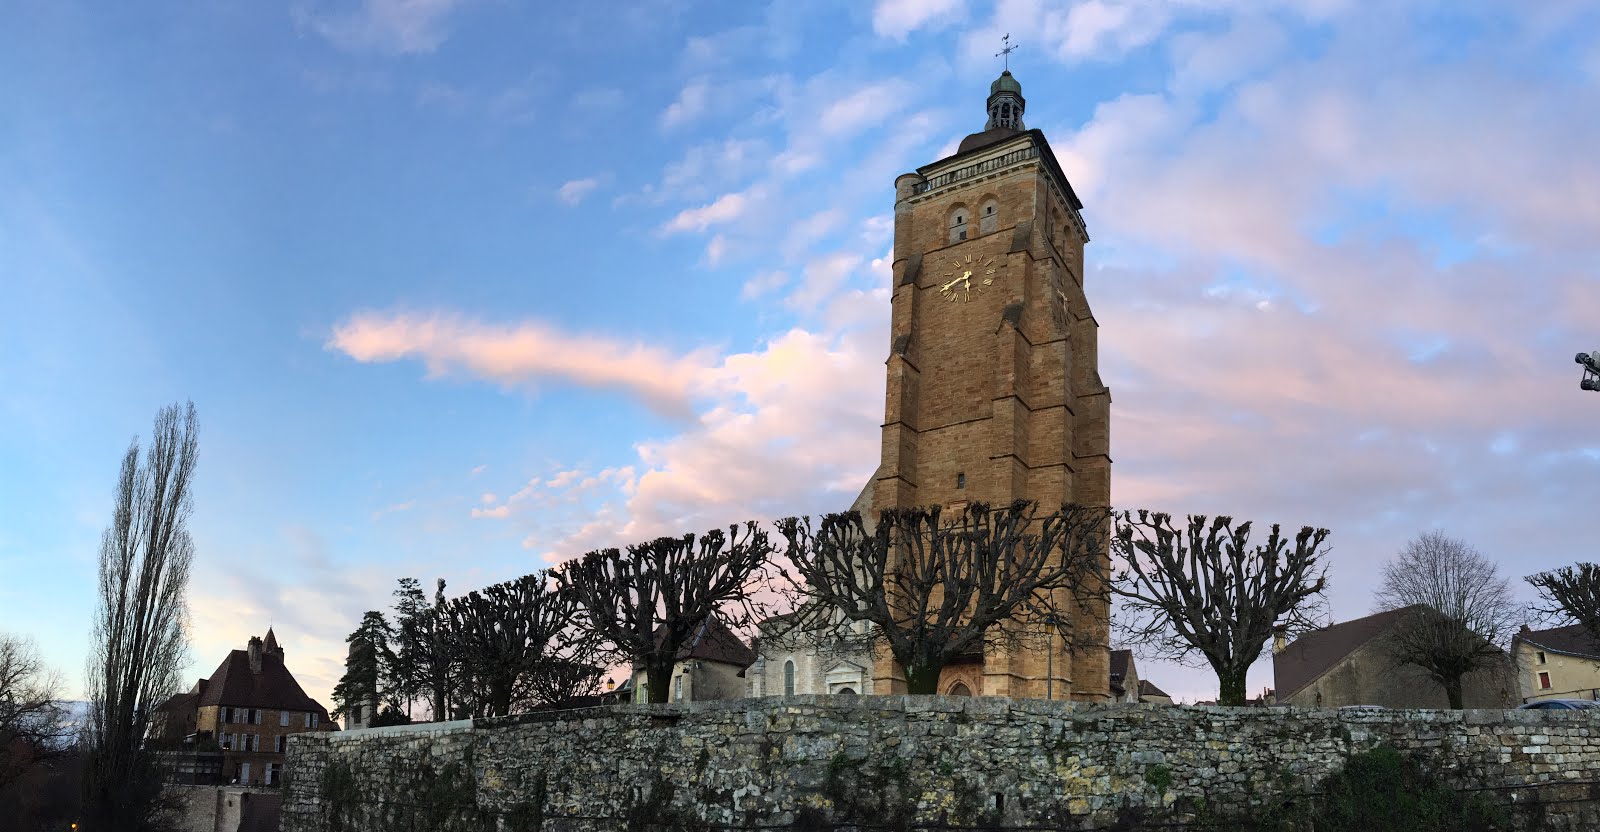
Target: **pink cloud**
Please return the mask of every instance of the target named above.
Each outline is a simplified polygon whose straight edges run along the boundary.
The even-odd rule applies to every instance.
[[[589,387],[622,389],[663,413],[680,417],[692,412],[689,400],[708,355],[702,351],[677,356],[655,347],[598,336],[567,334],[536,322],[504,327],[444,315],[360,312],[335,327],[326,345],[366,364],[411,359],[422,360],[432,377],[460,372],[512,386],[530,384],[543,379],[555,379]]]

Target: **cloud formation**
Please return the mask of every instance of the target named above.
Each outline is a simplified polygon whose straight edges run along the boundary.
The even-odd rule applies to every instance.
[[[621,390],[638,396],[646,404],[665,414],[681,418],[692,412],[690,399],[705,362],[705,353],[674,355],[661,348],[599,336],[567,334],[537,322],[511,326],[482,323],[448,315],[361,312],[336,325],[325,346],[366,364],[414,358],[424,363],[431,378],[462,372],[512,387],[533,385],[542,380],[562,381],[588,387]]]
[[[448,35],[447,19],[465,0],[344,0],[340,2],[305,3],[293,7],[293,16],[298,25],[314,32],[340,48],[351,51],[402,54],[428,53],[438,48]]]

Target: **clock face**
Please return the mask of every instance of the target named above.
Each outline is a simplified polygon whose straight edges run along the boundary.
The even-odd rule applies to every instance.
[[[964,257],[951,261],[939,287],[940,294],[950,301],[967,301],[994,283],[997,271],[993,258],[983,259],[969,254]]]

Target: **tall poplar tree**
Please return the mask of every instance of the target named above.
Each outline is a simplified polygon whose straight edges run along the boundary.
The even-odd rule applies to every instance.
[[[86,759],[84,828],[90,832],[128,832],[161,828],[164,821],[158,760],[144,744],[150,714],[163,700],[180,689],[185,650],[186,591],[195,549],[186,524],[193,510],[192,486],[197,456],[197,417],[193,403],[163,407],[156,416],[150,445],[143,455],[137,437],[124,454],[116,490],[113,518],[102,538],[99,556],[98,604],[93,625],[86,683],[89,707],[85,728]]]

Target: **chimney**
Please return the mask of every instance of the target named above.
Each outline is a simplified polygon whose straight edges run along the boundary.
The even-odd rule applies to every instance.
[[[1273,654],[1276,655],[1284,651],[1288,645],[1287,632],[1287,625],[1280,624],[1273,627]]]
[[[253,674],[260,674],[262,665],[262,640],[258,637],[252,636],[248,643],[249,663]]]

